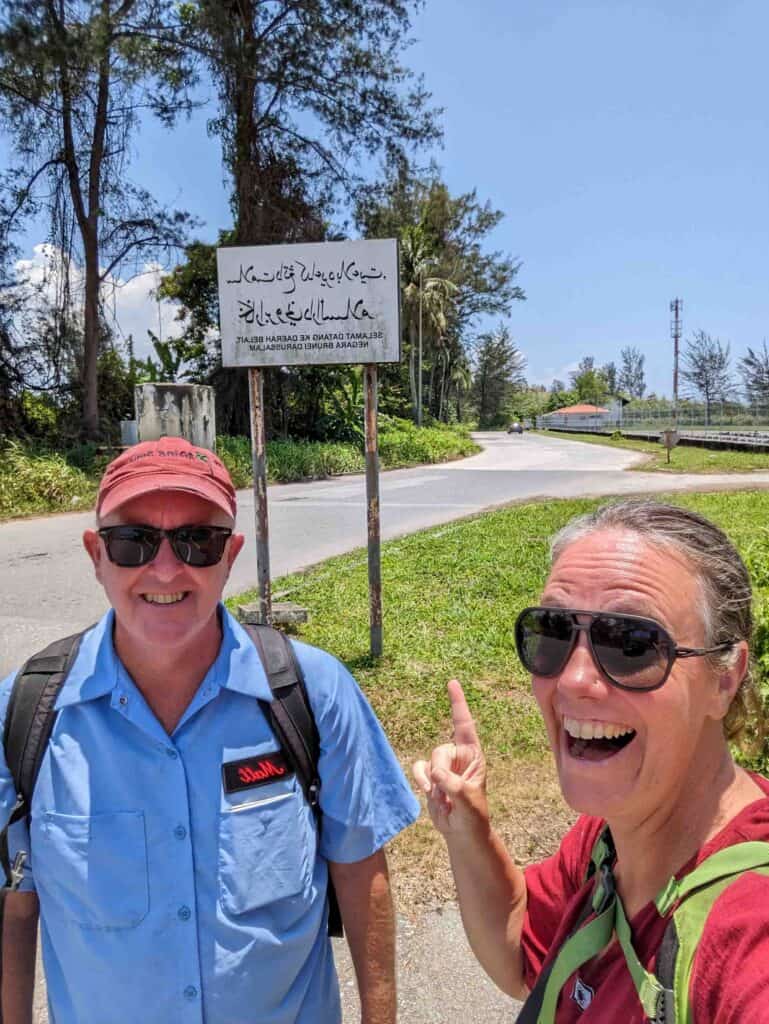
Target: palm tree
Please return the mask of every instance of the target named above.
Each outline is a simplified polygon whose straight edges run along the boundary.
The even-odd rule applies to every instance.
[[[402,305],[404,327],[409,343],[409,381],[413,413],[416,423],[421,421],[418,395],[416,359],[418,347],[420,313],[429,333],[439,336],[446,332],[452,297],[458,290],[455,283],[448,278],[435,273],[433,269],[438,262],[431,240],[423,224],[405,226],[401,234],[401,259]]]

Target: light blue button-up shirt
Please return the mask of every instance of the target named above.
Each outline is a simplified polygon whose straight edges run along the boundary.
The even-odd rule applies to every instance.
[[[42,942],[52,1024],[334,1024],[341,1019],[336,975],[326,928],[327,861],[352,862],[369,856],[415,819],[419,807],[375,717],[352,677],[337,660],[319,649],[296,643],[320,735],[322,834],[319,852],[314,818],[294,775],[228,794],[223,783],[222,764],[279,749],[256,699],[271,700],[268,682],[252,642],[235,620],[223,609],[223,641],[217,658],[170,738],[114,653],[111,611],[86,636],[56,705],[59,711],[34,794],[29,835],[24,822],[10,830],[11,858],[19,848],[32,851],[21,890],[36,890],[40,898]],[[16,795],[4,760],[0,755],[0,816],[8,816]],[[13,676],[0,684],[0,730],[4,720]]]

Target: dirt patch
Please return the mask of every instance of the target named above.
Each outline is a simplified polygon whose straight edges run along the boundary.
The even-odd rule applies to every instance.
[[[552,762],[500,758],[489,765],[489,797],[493,824],[517,864],[523,866],[554,853],[560,840],[577,817],[563,801]],[[428,815],[424,798],[420,797],[422,813],[418,821],[393,841],[387,850],[398,913],[414,918],[428,908],[456,898],[455,890],[444,839],[433,827]]]

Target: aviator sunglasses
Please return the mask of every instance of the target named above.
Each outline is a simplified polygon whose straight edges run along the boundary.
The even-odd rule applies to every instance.
[[[529,607],[520,612],[515,625],[515,641],[520,660],[532,675],[548,678],[559,675],[565,668],[577,643],[580,632],[586,632],[593,660],[610,683],[625,690],[650,691],[661,687],[668,677],[676,659],[703,656],[725,650],[733,646],[736,641],[728,641],[710,648],[678,647],[666,629],[652,619],[631,615],[547,607]]]
[[[163,538],[167,538],[176,557],[186,564],[195,567],[209,567],[221,562],[227,540],[232,534],[232,529],[223,527],[204,525],[186,525],[166,530],[146,525],[118,525],[100,528],[97,533],[104,541],[108,557],[114,564],[123,567],[137,567],[151,562],[156,556]]]

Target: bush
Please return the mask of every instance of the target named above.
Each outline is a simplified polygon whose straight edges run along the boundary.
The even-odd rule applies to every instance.
[[[54,453],[37,453],[14,441],[8,441],[0,453],[0,517],[5,518],[22,515],[53,511],[73,510],[88,506],[95,498],[98,481],[67,462],[62,455]]]
[[[479,450],[464,428],[440,426],[417,428],[409,421],[383,416],[380,420],[379,449],[382,468],[395,468],[421,463],[434,463],[473,454]],[[325,478],[346,473],[364,472],[365,466],[364,447],[347,443],[285,440],[274,440],[267,443],[268,481],[283,483]],[[236,488],[252,486],[252,461],[250,438],[223,435],[217,438],[217,452],[229,470]]]

